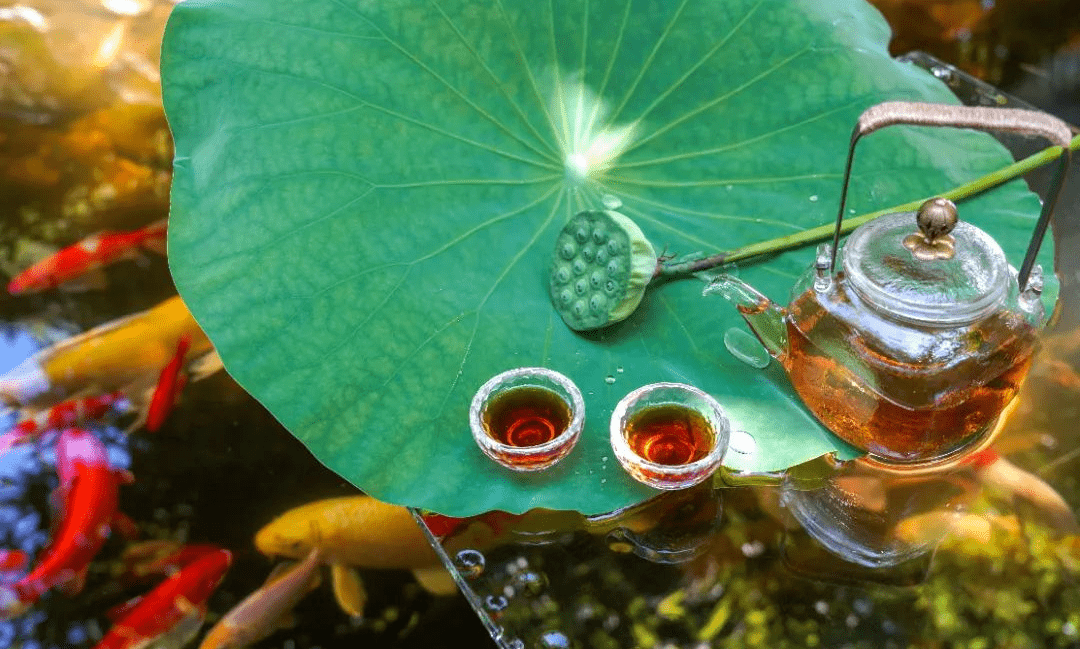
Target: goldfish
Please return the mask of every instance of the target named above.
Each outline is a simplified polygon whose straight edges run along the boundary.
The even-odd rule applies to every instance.
[[[81,240],[36,263],[13,278],[8,285],[8,292],[13,295],[40,291],[74,282],[117,261],[136,258],[144,248],[164,255],[167,220],[163,219],[140,229],[126,232],[103,231]]]
[[[109,464],[106,447],[91,432],[71,427],[60,434],[57,444],[57,472],[60,479],[62,518],[39,563],[25,576],[12,584],[0,586],[0,617],[11,617],[22,613],[54,586],[64,585],[77,592],[81,587],[88,566],[104,543],[111,527],[118,516],[118,486],[130,479],[128,474],[114,470]]]
[[[35,437],[49,430],[58,430],[87,421],[98,420],[105,416],[113,407],[123,402],[124,396],[122,392],[116,391],[107,394],[68,400],[19,421],[8,431],[0,435],[0,453],[12,446],[30,441]]]
[[[209,340],[199,327],[179,296],[174,296],[147,310],[102,325],[42,350],[0,377],[0,401],[12,405],[45,407],[80,394],[122,391],[134,402],[148,401],[144,395],[157,378],[161,370],[174,356],[181,336],[190,335],[190,345],[185,354],[185,362],[194,361],[198,366],[192,370],[192,380],[198,380],[220,369],[220,362]]]
[[[289,510],[258,531],[255,536],[256,549],[269,556],[281,556],[299,559],[307,557],[313,549],[319,548],[322,562],[331,566],[331,581],[338,604],[347,614],[355,616],[362,613],[365,597],[357,568],[411,569],[421,584],[436,593],[451,593],[457,590],[407,508],[382,502],[364,495],[320,500]]]
[[[145,428],[152,433],[158,430],[173,407],[186,382],[186,376],[182,374],[183,362],[186,354],[191,345],[191,335],[186,333],[179,337],[175,354],[161,371],[147,410]]]
[[[289,567],[278,574],[272,574],[266,583],[225,614],[211,629],[200,644],[198,649],[230,649],[248,646],[270,635],[276,628],[278,624],[318,582],[320,561],[320,548],[314,547],[304,560]]]
[[[197,633],[203,622],[207,608],[207,601],[221,583],[232,562],[232,554],[228,550],[211,546],[205,547],[175,572],[144,596],[132,601],[116,612],[116,621],[94,649],[139,649],[151,646],[183,646]]]

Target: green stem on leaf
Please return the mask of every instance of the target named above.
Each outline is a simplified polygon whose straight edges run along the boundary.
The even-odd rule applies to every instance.
[[[677,262],[658,261],[655,277],[672,278],[691,274],[760,255],[781,252],[831,237],[835,229],[835,223],[829,223],[793,234],[756,243],[723,252],[701,259]],[[956,202],[966,199],[1010,181],[1059,158],[1062,152],[1061,146],[1054,146],[958,187],[940,195]],[[847,234],[859,226],[879,216],[890,213],[915,210],[930,196],[913,201],[853,217],[844,219],[840,234]],[[1080,134],[1070,141],[1069,151],[1080,151]]]

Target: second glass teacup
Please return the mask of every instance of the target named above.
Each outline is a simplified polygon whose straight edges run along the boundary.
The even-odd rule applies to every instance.
[[[644,386],[630,393],[619,402],[612,415],[610,423],[611,442],[616,458],[632,477],[646,485],[665,490],[684,489],[704,481],[718,468],[728,445],[730,424],[719,403],[708,394],[690,385],[662,382]]]

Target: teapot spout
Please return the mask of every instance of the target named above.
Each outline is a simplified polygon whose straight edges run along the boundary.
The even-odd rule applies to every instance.
[[[703,291],[703,295],[719,294],[734,305],[771,356],[782,361],[787,354],[788,348],[787,326],[785,321],[787,310],[776,304],[745,282],[729,274],[723,274],[712,280]]]

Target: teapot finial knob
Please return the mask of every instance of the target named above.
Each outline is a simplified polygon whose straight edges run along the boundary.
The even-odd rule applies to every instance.
[[[958,223],[958,214],[956,206],[951,200],[941,197],[936,197],[926,201],[917,209],[916,220],[921,233],[909,234],[903,241],[905,247],[909,249],[916,258],[921,260],[950,259],[955,253],[955,239],[949,234]]]

